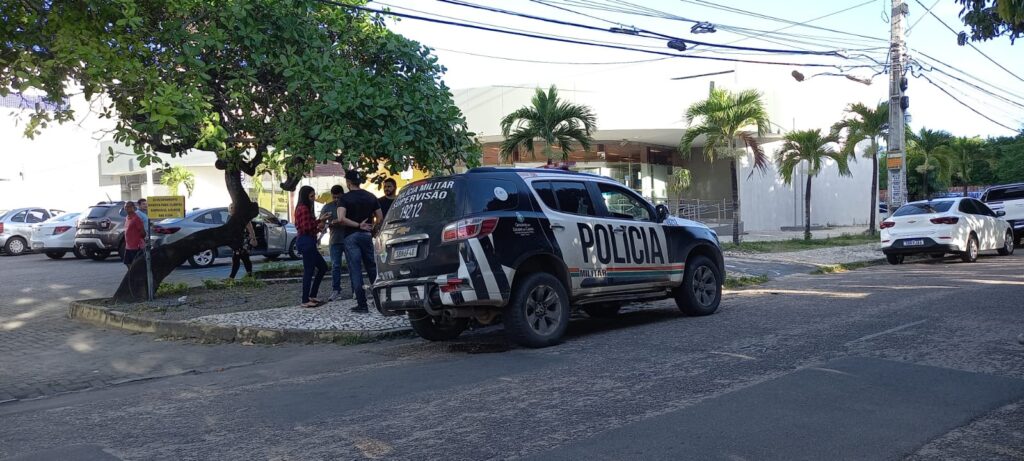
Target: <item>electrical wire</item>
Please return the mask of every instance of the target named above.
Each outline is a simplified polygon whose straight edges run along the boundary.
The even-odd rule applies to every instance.
[[[634,28],[633,31],[638,34],[644,33],[656,37],[682,41],[694,45],[745,51],[754,51],[768,53],[805,55],[838,56],[837,51],[815,51],[791,49],[777,49],[750,47],[744,47],[713,43],[687,39],[643,29]],[[560,25],[610,33],[616,33],[607,28],[588,25],[539,16],[467,2],[460,0],[437,0],[439,2],[518,17],[546,22]]]
[[[919,69],[924,72],[934,72],[939,73],[971,87],[981,92],[1007,103],[1024,109],[1024,103],[1019,102],[990,91],[978,85],[956,76],[933,66],[926,68],[924,66],[919,60],[915,59],[911,62],[917,65]]]
[[[927,8],[926,13],[922,15],[906,30],[905,35],[910,35],[911,30],[927,16],[927,13],[931,12],[931,10],[942,0],[936,0],[931,7]]]
[[[966,44],[972,48],[988,60],[1020,81],[1024,82],[1024,79],[1008,69],[983,52],[972,43],[969,40]],[[959,33],[950,26],[933,12],[929,10],[928,13],[942,24],[955,35],[959,37]],[[914,0],[920,5],[924,8],[924,4],[919,0]]]
[[[952,94],[944,88],[933,81],[925,75],[918,74],[911,72],[914,77],[923,79],[969,110],[991,122],[1010,131],[1020,132],[1021,130],[1010,127],[993,119],[987,115],[974,108]]]
[[[573,62],[551,61],[513,58],[475,53],[471,52],[442,48],[432,48],[436,50],[484,58],[516,62],[541,64],[564,65],[613,65],[634,64],[647,63],[667,60],[673,58],[669,57],[656,58],[643,60],[607,62]]]
[[[717,4],[706,0],[679,0],[683,2],[696,5],[744,15],[761,19],[769,20],[793,25],[803,27],[862,38],[877,41],[889,41],[886,39],[859,34],[818,26],[807,24],[802,24],[798,22],[741,9]]]
[[[710,56],[700,56],[639,49],[626,46],[602,44],[573,39],[565,39],[531,33],[517,32],[504,29],[431,18],[398,12],[377,10],[360,6],[346,4],[330,0],[316,0],[320,3],[348,9],[388,16],[418,20],[434,23],[505,34],[571,44],[638,52],[663,56],[683,58],[770,65],[794,66],[799,67],[827,67],[841,70],[846,69],[875,67],[871,65],[850,65],[815,63],[803,63],[738,59]]]
[[[1001,87],[994,85],[983,80],[956,67],[920,51],[912,49],[918,55],[923,56],[934,63],[931,64],[927,63],[923,63],[941,73],[949,75],[948,73],[934,66],[935,62],[963,76],[988,87],[989,91],[1001,93],[1010,97],[1016,98],[1021,101],[1024,101],[1024,95],[1020,95],[1009,91]],[[920,58],[914,58],[920,65],[922,62]]]

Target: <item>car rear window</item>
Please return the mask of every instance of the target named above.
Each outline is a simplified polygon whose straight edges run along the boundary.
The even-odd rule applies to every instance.
[[[461,212],[460,195],[464,187],[462,179],[446,177],[417,182],[403,188],[391,207],[385,220],[386,224],[405,222],[415,223],[420,222],[447,222]]]
[[[93,206],[95,207],[90,207],[89,212],[86,218],[93,219],[100,218],[105,216],[109,210],[109,207],[103,206]]]
[[[984,200],[986,202],[1004,201],[1024,199],[1024,187],[1016,187],[1012,188],[996,189],[988,191]]]
[[[79,213],[66,213],[53,217],[46,221],[49,222],[63,222],[67,221],[72,220],[78,217]]]
[[[952,201],[934,201],[932,202],[907,204],[899,208],[894,214],[894,216],[900,216],[917,215],[942,213],[948,211],[954,202]]]
[[[469,182],[469,213],[473,213],[514,209],[518,207],[518,191],[515,183],[506,180],[490,179],[478,179]]]
[[[10,211],[6,210],[0,210],[0,220],[4,219],[8,213]]]

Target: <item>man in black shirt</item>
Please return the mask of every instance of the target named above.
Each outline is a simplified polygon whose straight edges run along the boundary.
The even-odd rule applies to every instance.
[[[368,313],[368,306],[363,281],[362,272],[365,267],[371,285],[375,282],[377,273],[371,232],[374,227],[384,219],[376,196],[360,188],[364,178],[357,171],[349,170],[345,175],[348,192],[344,194],[337,210],[338,219],[337,223],[343,226],[345,231],[344,244],[351,284],[357,300],[357,306],[351,310],[358,313]]]
[[[391,178],[386,178],[383,183],[383,187],[384,197],[382,197],[378,200],[383,215],[386,216],[391,206],[394,202],[396,198],[397,184],[395,180]]]

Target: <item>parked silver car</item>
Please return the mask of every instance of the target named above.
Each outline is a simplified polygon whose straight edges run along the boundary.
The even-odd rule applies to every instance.
[[[32,225],[31,240],[31,247],[34,252],[41,252],[53,259],[61,259],[69,252],[73,253],[76,258],[81,259],[86,257],[75,244],[77,222],[81,213],[66,213],[54,217],[42,223]]]
[[[297,234],[296,228],[285,220],[281,220],[266,210],[261,208],[257,217],[252,221],[257,237],[257,246],[250,251],[254,255],[262,255],[269,260],[274,260],[286,254],[293,259],[300,258],[294,244]],[[194,210],[186,214],[185,218],[174,218],[162,220],[153,224],[154,246],[172,243],[200,230],[221,226],[227,222],[229,216],[227,207],[219,207]],[[188,259],[188,263],[194,267],[207,267],[213,265],[217,257],[231,257],[231,247],[223,246],[214,251],[210,249],[199,252]]]
[[[45,221],[57,215],[62,214],[63,210],[50,209],[39,207],[27,207],[9,210],[0,210],[0,252],[13,256],[20,255],[30,250],[31,226]]]

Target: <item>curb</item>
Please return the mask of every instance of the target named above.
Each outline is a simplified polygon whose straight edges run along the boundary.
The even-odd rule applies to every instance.
[[[282,329],[224,326],[177,320],[157,320],[133,316],[123,312],[88,303],[95,300],[71,301],[68,311],[68,318],[103,327],[111,327],[134,332],[155,334],[157,337],[179,339],[195,339],[205,342],[247,342],[257,344],[276,344],[285,342],[300,343],[325,343],[356,344],[380,340],[413,336],[411,328],[400,328],[376,331],[354,330],[328,330]]]

